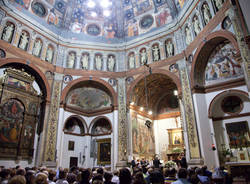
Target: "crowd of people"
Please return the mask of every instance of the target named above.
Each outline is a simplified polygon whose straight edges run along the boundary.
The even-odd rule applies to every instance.
[[[0,169],[0,183],[3,184],[171,184],[169,183],[178,184],[205,184],[214,183],[218,184],[223,183],[232,183],[232,181],[227,173],[225,172],[223,167],[218,168],[213,172],[209,171],[206,166],[200,167],[189,167],[188,169],[180,165],[176,168],[173,167],[171,168],[162,167],[160,161],[156,158],[154,161],[152,166],[143,163],[146,160],[142,160],[141,164],[132,165],[132,167],[123,168],[118,171],[114,170],[113,172],[109,171],[102,167],[90,169],[91,168],[83,168],[73,167],[69,169],[58,168],[57,170],[52,170],[45,167],[35,168],[37,167],[29,168],[30,167],[22,168],[19,165],[14,168],[5,168],[3,165]]]

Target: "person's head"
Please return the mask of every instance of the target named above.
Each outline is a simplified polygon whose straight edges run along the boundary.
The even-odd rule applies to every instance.
[[[19,167],[16,172],[16,175],[20,175],[25,176],[26,172],[25,169]]]
[[[35,177],[36,179],[35,175],[35,171],[31,170],[28,170],[26,173],[25,177],[26,179],[26,184],[34,184],[35,182]]]
[[[150,173],[150,182],[153,184],[164,184],[164,178],[162,174],[158,171],[154,171]]]
[[[146,181],[145,180],[142,172],[137,172],[134,176],[134,180],[133,184],[146,184]]]
[[[186,179],[187,178],[187,174],[188,174],[186,169],[184,168],[180,168],[178,172],[178,178],[181,178]]]
[[[113,176],[112,173],[108,172],[106,172],[105,171],[104,176],[105,181],[111,181]]]
[[[89,181],[91,178],[91,174],[90,170],[86,169],[83,169],[81,172],[81,183],[88,182],[89,182]]]
[[[3,169],[0,173],[0,178],[7,179],[10,177],[10,169]]]
[[[76,175],[73,173],[68,173],[67,176],[66,180],[67,180],[69,184],[73,184],[76,180]]]
[[[93,181],[97,181],[96,184],[97,184],[101,183],[99,181],[103,182],[103,176],[100,174],[96,174],[98,175],[93,176],[92,180],[92,184],[95,182]]]
[[[35,179],[35,184],[48,184],[47,175],[45,173],[39,172],[41,173],[38,173]]]
[[[116,170],[114,170],[113,173],[113,175],[118,176],[119,174],[120,173]]]
[[[101,167],[97,169],[97,173],[102,175],[103,177],[104,172],[103,167],[102,169]]]
[[[169,172],[169,176],[171,177],[175,177],[177,172],[175,168],[172,168]]]
[[[17,175],[15,176],[9,180],[8,184],[26,184],[26,180],[24,176],[21,175]]]
[[[120,168],[119,175],[120,184],[130,184],[132,180],[131,174],[129,170],[126,168],[122,168],[121,170]]]
[[[56,177],[56,172],[52,170],[49,170],[49,174],[48,177],[50,181],[54,181],[55,175]]]
[[[66,179],[67,172],[64,170],[60,170],[59,173],[59,179]]]

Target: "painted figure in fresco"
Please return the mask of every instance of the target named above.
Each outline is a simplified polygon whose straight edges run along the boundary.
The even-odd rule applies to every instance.
[[[12,42],[11,41],[14,31],[14,25],[12,24],[7,25],[4,29],[2,39],[8,42]]]
[[[53,58],[53,49],[50,47],[48,47],[46,54],[45,60],[51,63]]]
[[[174,47],[173,43],[169,40],[166,45],[167,49],[167,53],[168,57],[175,55],[174,54]]]
[[[128,37],[134,36],[134,27],[133,23],[129,22],[128,27]]]
[[[57,25],[59,21],[58,20],[58,16],[55,14],[54,9],[53,7],[50,11],[48,18],[49,19],[47,19],[49,24],[52,24]]]
[[[71,52],[68,57],[67,67],[69,68],[73,68],[74,66],[75,60],[76,58],[75,53]]]
[[[23,31],[20,38],[19,48],[24,49],[22,50],[26,50],[29,40],[29,38],[28,34],[24,31]]]
[[[203,13],[205,24],[208,24],[211,18],[210,10],[208,4],[205,3],[203,6]]]
[[[34,44],[33,51],[33,55],[39,57],[40,55],[41,50],[42,46],[42,44],[40,40],[41,39],[37,39]]]
[[[223,6],[223,1],[221,0],[215,0],[215,5],[218,10]]]
[[[186,37],[186,44],[189,45],[192,41],[192,37],[191,32],[189,28],[190,27],[186,27],[185,29]]]
[[[111,55],[110,57],[109,55],[108,62],[108,70],[110,71],[114,71],[115,61],[114,57]]]
[[[95,62],[96,68],[98,70],[102,70],[102,59],[100,55],[96,55],[95,60],[96,64]]]
[[[195,34],[197,35],[201,32],[200,23],[197,16],[195,16],[193,22]]]
[[[129,67],[130,69],[135,68],[135,58],[134,54],[131,54],[129,57]]]
[[[155,45],[152,50],[153,50],[153,61],[159,61],[160,59],[159,53],[159,49],[157,45]]]
[[[141,56],[141,60],[139,61],[141,61],[141,65],[143,65],[147,63],[147,56],[146,49],[143,49],[140,55]]]
[[[88,70],[88,64],[89,58],[88,54],[84,54],[81,59],[82,69]]]

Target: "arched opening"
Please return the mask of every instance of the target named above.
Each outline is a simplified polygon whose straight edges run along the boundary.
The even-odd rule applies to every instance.
[[[139,80],[136,80],[130,94],[130,114],[131,124],[132,146],[132,155],[137,158],[143,158],[149,160],[157,153],[161,159],[166,161],[168,160],[175,159],[180,153],[184,151],[184,145],[182,129],[180,119],[180,111],[178,99],[177,97],[179,84],[168,75],[160,73],[153,73],[146,76],[142,76]]]
[[[8,63],[1,66],[0,70],[1,80],[0,79],[1,86],[0,91],[1,97],[0,101],[1,105],[0,112],[1,119],[0,128],[3,134],[1,137],[0,159],[21,160],[25,160],[31,163],[35,164],[34,154],[37,150],[38,138],[43,129],[43,125],[45,113],[45,107],[47,91],[45,85],[46,81],[43,81],[42,76],[39,75],[36,70],[29,66],[24,64],[15,62],[16,63]]]
[[[79,117],[75,116],[71,116],[73,117],[68,118],[65,123],[63,130],[65,134],[79,135],[83,135],[87,133],[85,122],[84,120]]]
[[[216,143],[217,151],[218,156],[220,164],[225,164],[225,162],[237,162],[241,161],[248,160],[248,151],[250,144],[250,137],[249,130],[250,124],[249,120],[250,114],[249,116],[248,110],[250,106],[250,101],[247,93],[243,91],[239,90],[230,90],[223,92],[214,97],[209,107],[209,116],[213,121],[214,134]]]
[[[95,119],[94,119],[91,124],[90,127],[91,127],[91,131],[90,132],[91,136],[95,136],[108,135],[112,133],[112,126],[110,122],[107,118],[103,117],[99,117]]]

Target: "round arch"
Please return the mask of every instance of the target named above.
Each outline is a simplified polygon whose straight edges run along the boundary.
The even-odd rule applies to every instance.
[[[110,93],[112,97],[114,109],[115,108],[117,107],[117,94],[114,90],[112,86],[105,81],[101,79],[94,77],[93,76],[90,80],[90,77],[82,77],[80,78],[79,78],[70,82],[63,90],[62,93],[60,103],[63,104],[66,102],[66,97],[69,91],[75,86],[80,83],[84,82],[93,81],[98,83],[102,85],[107,88],[107,89]]]
[[[224,30],[222,31],[216,31],[210,34],[206,37],[204,39],[196,51],[193,61],[191,71],[191,87],[197,89],[202,88],[204,84],[204,74],[208,59],[211,53],[215,48],[216,46],[224,41],[228,40],[233,46],[239,54],[239,50],[236,38],[235,37],[231,32]],[[198,70],[200,72],[194,72]]]
[[[113,131],[113,129],[111,121],[109,120],[110,119],[105,116],[99,116],[95,118],[91,121],[91,122],[88,129],[89,132],[88,132],[91,136],[91,131],[93,127],[98,120],[103,119],[107,120],[107,121],[109,124],[111,128],[111,132],[107,134],[101,134],[104,135],[110,135]],[[98,136],[100,135],[96,135],[94,136]]]
[[[68,117],[64,122],[63,131],[65,130],[66,124],[67,123],[69,119],[74,118],[78,119],[82,124],[85,130],[84,135],[88,134],[89,130],[89,126],[88,128],[86,121],[81,117],[77,115],[72,115]]]
[[[243,96],[247,98],[249,98],[249,96],[247,92],[239,90],[233,89],[231,90],[227,90],[216,95],[212,100],[209,106],[208,111],[208,117],[211,118],[213,117],[213,110],[216,105],[216,102],[220,99],[226,96],[231,95],[238,95]]]
[[[169,71],[161,69],[152,69],[152,74],[162,74],[167,76],[171,79],[172,79],[175,84],[176,84],[178,91],[178,95],[180,96],[182,95],[181,84],[180,80],[176,75]],[[136,86],[138,82],[144,78],[146,76],[144,74],[140,75],[135,81],[134,80],[130,87],[127,91],[127,104],[129,104],[130,99],[131,99],[134,87]],[[151,74],[147,74],[148,77]]]
[[[43,72],[37,67],[32,63],[23,59],[17,58],[2,58],[4,59],[0,59],[0,68],[5,67],[16,65],[14,68],[20,68],[24,67],[28,72],[34,76],[39,86],[42,91],[44,96],[46,97],[46,101],[48,101],[49,102],[51,98],[51,91],[50,86]]]

